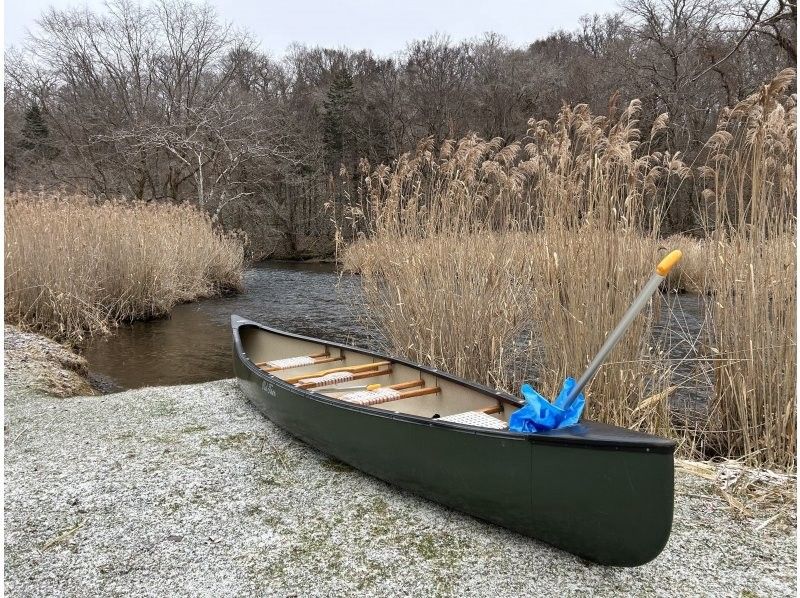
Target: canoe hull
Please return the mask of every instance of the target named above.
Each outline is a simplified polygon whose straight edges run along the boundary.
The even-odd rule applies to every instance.
[[[598,445],[580,441],[595,435],[612,437],[616,428],[589,423],[576,426],[572,433],[561,438],[556,435],[523,435],[444,425],[432,420],[353,406],[317,398],[255,368],[242,349],[237,326],[255,324],[234,316],[234,370],[242,390],[261,413],[282,428],[312,446],[364,472],[436,502],[553,545],[600,564],[624,566],[641,565],[658,556],[670,534],[673,505],[673,453],[661,445],[621,448],[610,442]]]

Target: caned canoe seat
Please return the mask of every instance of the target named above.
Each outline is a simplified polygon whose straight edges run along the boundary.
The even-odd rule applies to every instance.
[[[438,418],[442,421],[446,421],[466,425],[495,429],[508,429],[507,423],[488,414],[481,411],[469,411]]]
[[[354,374],[349,371],[341,371],[337,372],[332,372],[317,376],[312,376],[299,379],[299,385],[303,387],[312,387],[323,386],[342,382],[346,382],[354,379]]]
[[[339,399],[350,403],[365,406],[372,406],[392,401],[427,395],[436,394],[440,392],[439,387],[427,387],[411,390],[402,390],[402,389],[423,384],[422,380],[418,380],[399,384],[393,386],[380,388],[373,390],[357,391],[348,393],[340,396]]]
[[[401,391],[389,387],[374,390],[356,391],[342,395],[338,398],[343,401],[359,405],[374,405],[395,400],[401,398]]]
[[[326,363],[338,361],[342,361],[345,357],[341,356],[337,356],[333,357],[326,353],[320,353],[316,354],[278,359],[257,363],[256,365],[263,370],[269,372],[295,368],[310,365]]]
[[[354,373],[350,370],[340,371],[333,371],[314,376],[304,377],[298,380],[295,384],[296,387],[303,389],[309,389],[318,387],[322,387],[346,381],[377,377],[388,375],[392,373],[391,367],[386,369],[373,369]]]
[[[392,373],[391,367],[381,368],[382,366],[386,366],[391,362],[385,361],[351,366],[345,366],[297,376],[284,379],[286,382],[293,383],[297,387],[303,389],[308,389],[325,386],[341,382],[381,376],[387,375]]]

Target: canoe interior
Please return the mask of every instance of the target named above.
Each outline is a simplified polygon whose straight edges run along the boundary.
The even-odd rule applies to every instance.
[[[470,386],[463,385],[430,372],[391,360],[390,364],[381,369],[392,371],[384,375],[367,377],[331,385],[337,387],[363,386],[378,383],[382,387],[420,380],[418,388],[439,388],[438,392],[412,397],[399,399],[371,406],[369,408],[435,419],[465,412],[484,410],[491,412],[486,414],[507,424],[510,415],[519,408],[519,404],[509,397],[488,391],[483,392]],[[260,368],[267,374],[284,380],[304,375],[311,375],[333,368],[344,368],[385,361],[382,357],[346,349],[333,345],[291,337],[250,326],[240,328],[242,346],[249,360],[255,364],[292,357],[324,354],[337,360],[267,372],[265,365]],[[343,395],[320,387],[309,390],[331,398],[338,398]]]

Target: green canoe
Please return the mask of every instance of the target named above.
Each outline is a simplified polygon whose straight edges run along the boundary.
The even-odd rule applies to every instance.
[[[508,416],[524,404],[519,398],[438,371],[377,353],[272,329],[235,315],[231,317],[235,375],[248,398],[268,419],[308,444],[360,470],[436,502],[550,544],[602,565],[635,566],[649,562],[663,550],[671,530],[674,496],[674,441],[586,420],[566,429],[528,435],[507,431]],[[365,390],[363,386],[380,383],[380,388]]]

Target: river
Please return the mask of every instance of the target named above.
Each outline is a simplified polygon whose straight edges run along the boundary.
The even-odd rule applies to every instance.
[[[89,363],[92,381],[103,390],[118,390],[158,385],[190,384],[232,377],[230,315],[234,313],[284,330],[361,346],[373,344],[375,338],[359,321],[360,296],[356,276],[340,277],[332,264],[287,262],[264,262],[248,269],[244,274],[245,291],[241,294],[205,300],[176,306],[168,317],[119,327],[113,335],[94,339],[81,350]]]
[[[362,302],[356,276],[339,276],[333,265],[290,262],[264,262],[248,269],[244,274],[245,291],[237,295],[204,300],[177,306],[167,318],[120,326],[113,335],[93,339],[81,352],[88,360],[93,383],[105,391],[110,391],[158,385],[190,384],[232,377],[230,315],[234,313],[284,330],[359,346],[382,345],[379,335],[362,324]],[[703,309],[699,298],[687,295],[661,297],[663,305],[656,334],[670,350],[670,357],[682,363],[677,372],[685,400],[701,398],[708,383],[696,370],[697,339],[702,325]]]

